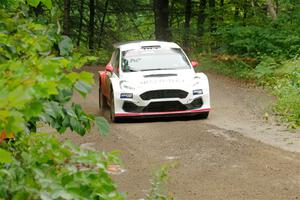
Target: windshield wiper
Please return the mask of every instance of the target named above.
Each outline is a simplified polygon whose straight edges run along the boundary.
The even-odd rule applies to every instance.
[[[150,71],[161,70],[165,70],[167,69],[160,68],[157,68],[153,69],[145,69],[140,71]]]
[[[161,70],[173,70],[186,69],[184,68],[156,68],[152,69],[145,69],[140,71],[148,71]]]

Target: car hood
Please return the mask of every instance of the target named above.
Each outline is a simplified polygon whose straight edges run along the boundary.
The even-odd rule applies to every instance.
[[[173,88],[185,88],[188,86],[192,85],[194,82],[195,72],[192,70],[160,70],[156,71],[134,72],[126,73],[121,79],[130,83],[135,85],[133,86],[141,88],[145,87],[149,87],[152,89]]]

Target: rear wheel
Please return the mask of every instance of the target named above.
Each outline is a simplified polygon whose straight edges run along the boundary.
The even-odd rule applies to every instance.
[[[110,97],[111,100],[110,105],[110,121],[113,122],[117,122],[117,118],[115,116],[115,110],[114,97],[113,92],[112,90]]]
[[[108,108],[107,107],[106,99],[102,92],[101,88],[99,88],[99,106],[100,112],[106,112],[104,111]]]

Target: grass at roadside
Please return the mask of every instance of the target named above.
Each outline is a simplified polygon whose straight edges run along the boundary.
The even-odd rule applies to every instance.
[[[215,56],[206,56],[200,55],[196,56],[200,62],[201,66],[199,70],[211,71],[235,78],[255,81],[258,85],[263,86],[269,90],[273,94],[277,97],[276,103],[273,107],[273,110],[276,115],[280,116],[281,121],[287,123],[289,128],[296,128],[300,126],[300,59],[294,59],[283,61],[278,61],[272,58],[268,57],[261,58],[259,62],[255,60],[240,58],[236,56],[221,55]]]

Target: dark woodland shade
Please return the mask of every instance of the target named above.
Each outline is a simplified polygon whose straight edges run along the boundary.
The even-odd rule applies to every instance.
[[[158,40],[169,41],[171,38],[171,33],[169,27],[169,0],[153,0],[153,4],[155,19],[155,36],[156,40]]]
[[[276,20],[278,16],[285,17],[282,21],[284,25],[300,23],[293,20],[300,3],[296,0],[290,1],[289,8],[282,1],[274,0],[236,1],[238,0],[186,0],[182,1],[174,0],[75,0],[65,0],[63,1],[57,1],[58,6],[64,8],[62,22],[64,34],[69,36],[76,41],[77,46],[83,45],[91,49],[103,48],[109,49],[113,43],[131,40],[157,40],[174,41],[180,44],[187,50],[191,47],[200,47],[204,46],[212,51],[223,46],[224,38],[224,31],[230,30],[234,31],[236,29],[223,29],[230,26],[241,27],[248,27],[255,26],[264,28],[266,24],[273,29],[271,21]],[[42,6],[33,9],[35,14],[40,16],[46,14]]]

